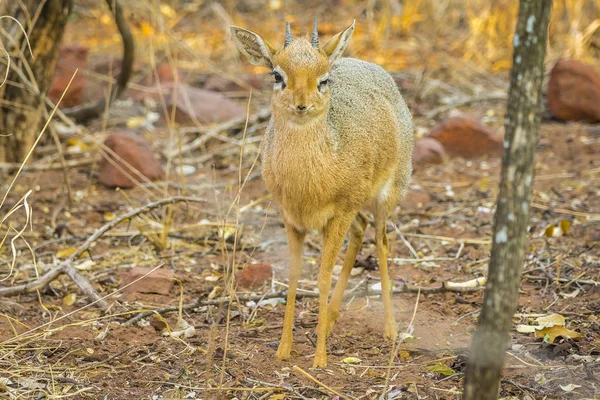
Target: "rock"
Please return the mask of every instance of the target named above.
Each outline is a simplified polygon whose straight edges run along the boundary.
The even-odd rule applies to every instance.
[[[127,287],[122,291],[125,293],[148,293],[164,295],[168,295],[174,283],[173,279],[175,276],[174,272],[166,269],[157,269],[137,282]],[[121,287],[124,287],[130,283],[142,277],[150,272],[153,268],[139,267],[133,267],[122,279]]]
[[[449,155],[467,158],[474,158],[487,155],[496,157],[502,155],[503,151],[503,145],[502,138],[491,130],[476,120],[466,116],[457,116],[448,119],[438,125],[430,132],[429,137],[438,140]]]
[[[68,108],[82,104],[83,100],[84,91],[86,84],[86,78],[82,70],[87,69],[88,63],[88,48],[77,45],[66,45],[59,48],[59,55],[53,79],[48,94],[49,98],[56,103],[60,98],[67,87],[73,76],[73,81],[66,92],[60,105],[60,108]],[[73,74],[78,67],[79,70],[74,78]]]
[[[202,124],[221,123],[239,117],[243,118],[246,114],[245,108],[219,93],[192,87],[182,84],[178,85],[175,95],[173,97],[173,85],[165,85],[167,109],[171,110],[174,104],[177,110],[176,115],[176,122],[180,124],[187,125],[194,124],[196,121]]]
[[[595,122],[600,121],[600,73],[591,67],[575,60],[561,59],[556,62],[551,72],[548,85],[547,98],[550,110],[555,117],[563,120],[574,121],[582,121]]]
[[[102,56],[90,57],[88,68],[88,70],[103,76],[103,78],[111,78],[116,80],[121,70],[122,62],[121,56],[107,55]],[[87,80],[83,95],[83,104],[94,103],[108,96],[109,87],[115,86],[104,79],[92,78]]]
[[[225,92],[248,91],[248,89],[241,86],[237,83],[223,76],[219,75],[210,75],[207,79],[204,85],[204,89],[212,91],[221,92]],[[260,76],[256,75],[250,75],[241,78],[246,82],[253,88],[258,89],[262,88],[263,80]]]
[[[272,269],[271,265],[267,264],[260,263],[258,264],[252,264],[247,266],[241,270],[236,273],[236,280],[239,287],[248,288],[257,288],[261,286],[272,278]]]
[[[102,57],[92,57],[89,63],[89,69],[94,72],[98,74],[115,78],[119,75],[122,65],[122,60],[121,56],[105,55],[100,56]]]
[[[446,153],[441,143],[435,139],[430,137],[424,137],[419,139],[415,143],[413,153],[413,164],[440,164],[444,162],[446,158]]]
[[[164,178],[164,172],[161,165],[154,156],[150,147],[143,138],[133,133],[126,131],[121,131],[110,135],[103,144],[113,151],[119,157],[131,166],[136,169],[144,176],[150,180],[156,180]],[[135,173],[131,172],[129,167],[117,158],[109,154],[108,157],[116,163],[119,167],[116,166],[104,157],[99,164],[99,174],[98,181],[105,186],[111,187],[132,188],[136,183],[123,173],[121,169],[127,172],[131,176],[139,181]]]
[[[180,72],[176,67],[172,66],[167,62],[162,62],[156,66],[156,70],[158,79],[161,83],[174,82],[177,76],[177,80],[180,81],[182,76]]]

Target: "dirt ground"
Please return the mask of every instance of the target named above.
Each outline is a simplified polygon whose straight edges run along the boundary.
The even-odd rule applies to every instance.
[[[423,287],[423,293],[397,293],[393,299],[399,330],[412,336],[397,346],[383,340],[383,307],[373,287],[379,282],[372,227],[368,231],[348,288],[352,291],[328,342],[329,366],[323,370],[311,370],[318,303],[314,297],[321,241],[317,234],[310,235],[305,246],[301,293],[297,303],[292,360],[276,362],[275,353],[282,327],[284,303],[276,297],[263,304],[257,300],[215,301],[228,286],[227,274],[254,262],[273,265],[273,281],[251,291],[237,287],[236,296],[268,295],[286,290],[287,258],[284,231],[276,204],[271,202],[253,164],[262,128],[249,132],[243,162],[239,162],[240,146],[213,141],[182,160],[198,169],[182,183],[176,173],[167,179],[171,184],[116,191],[97,185],[94,163],[68,169],[74,205],[68,206],[61,169],[25,170],[9,194],[6,204],[15,204],[31,188],[29,202],[33,207],[32,229],[23,233],[36,255],[37,268],[47,271],[106,222],[152,200],[181,194],[206,199],[204,204],[191,203],[156,209],[149,216],[124,222],[95,242],[88,257],[80,258],[76,267],[104,297],[116,291],[133,266],[160,267],[178,278],[164,294],[146,293],[142,280],[135,290],[118,292],[108,297],[108,313],[93,308],[66,275],[51,283],[45,290],[12,298],[16,303],[0,303],[0,398],[152,399],[379,399],[460,399],[466,357],[482,301],[483,291],[427,293],[426,289],[448,282],[463,282],[486,276],[500,163],[498,158],[467,160],[454,158],[441,165],[417,165],[408,195],[389,220],[391,268],[397,286]],[[520,399],[600,399],[600,130],[599,126],[545,120],[540,131],[529,237],[515,328],[511,333],[500,397]],[[414,114],[417,127],[425,130],[448,113],[430,114],[441,106],[422,93],[412,79],[401,76],[398,82]],[[533,325],[536,317],[558,313],[566,318],[566,327],[582,335],[578,341],[558,337],[553,343],[516,330],[517,324]],[[177,332],[178,311],[146,318],[129,326],[126,321],[140,312],[189,303],[180,317],[196,330],[190,337],[164,335],[165,322]],[[26,243],[17,240],[18,260],[13,274],[0,287],[26,282],[36,277],[36,268]],[[485,119],[489,126],[500,129],[505,105],[500,101],[460,106],[460,111]],[[159,154],[169,139],[168,128],[144,133]],[[570,231],[561,237],[546,237],[545,230],[565,220],[569,221]],[[261,109],[268,103],[268,88],[254,93],[252,111]],[[12,254],[6,243],[2,249],[2,277],[8,276]],[[489,90],[507,87],[506,75],[490,76]],[[40,146],[38,164],[54,149],[50,141]],[[240,172],[251,177],[237,197]],[[92,149],[67,156],[79,160],[94,154]],[[109,123],[108,132],[126,124],[118,119]],[[164,249],[155,232],[166,232]],[[193,161],[213,152],[208,161]],[[314,381],[299,372],[294,365],[311,375]],[[213,299],[214,305],[192,304]],[[68,40],[77,36],[71,27]],[[242,139],[238,130],[230,138]]]

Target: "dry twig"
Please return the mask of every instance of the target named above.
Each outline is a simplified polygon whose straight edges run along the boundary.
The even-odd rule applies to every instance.
[[[483,278],[477,279],[462,283],[448,282],[442,282],[442,285],[437,287],[416,287],[403,284],[393,290],[393,293],[432,293],[455,292],[470,292],[483,290],[484,286]],[[153,314],[162,314],[178,310],[180,306],[167,306],[151,311],[143,311],[126,321],[124,325],[131,325]],[[237,296],[233,300],[244,301],[258,301],[276,298],[285,298],[288,291],[279,291],[271,293],[259,295]],[[183,306],[183,310],[190,310],[199,307],[211,305],[219,305],[232,299],[228,295],[217,299],[200,301],[194,301]],[[318,298],[319,294],[315,292],[301,291],[297,293],[297,299],[308,298]],[[347,292],[344,297],[353,293]],[[377,291],[371,294],[378,294]]]
[[[92,302],[96,302],[99,308],[106,309],[108,305],[99,295],[87,279],[80,275],[73,266],[73,262],[86,251],[87,251],[91,244],[108,231],[124,221],[134,217],[147,211],[165,205],[181,202],[205,202],[205,200],[194,197],[175,196],[150,203],[135,209],[111,221],[100,228],[93,234],[81,245],[64,261],[38,279],[25,284],[4,288],[0,288],[0,296],[12,296],[24,293],[32,292],[43,288],[59,276],[66,273],[76,284],[80,289]]]

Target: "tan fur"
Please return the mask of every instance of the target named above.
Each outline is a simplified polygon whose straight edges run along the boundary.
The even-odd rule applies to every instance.
[[[262,151],[263,175],[266,186],[280,204],[290,247],[290,286],[282,339],[277,354],[278,359],[288,359],[290,355],[295,293],[301,266],[302,243],[306,233],[315,230],[323,232],[324,242],[319,278],[320,300],[317,349],[313,366],[322,367],[326,365],[325,339],[337,317],[344,289],[361,244],[367,221],[360,209],[372,211],[375,217],[377,251],[380,263],[386,323],[385,336],[395,340],[396,332],[390,297],[391,286],[387,270],[388,244],[384,226],[389,213],[396,207],[407,187],[411,173],[411,157],[413,145],[413,126],[410,114],[391,76],[377,65],[354,59],[340,58],[354,29],[353,25],[334,37],[320,49],[313,48],[307,39],[297,38],[285,48],[274,51],[266,44],[263,51],[244,49],[245,44],[235,38],[238,32],[248,35],[248,31],[232,27],[233,37],[243,53],[264,54],[265,59],[259,57],[247,57],[256,65],[269,65],[285,77],[287,85],[284,89],[275,87],[272,97],[272,117],[267,130]],[[350,229],[350,242],[341,275],[330,302],[328,296],[331,284],[331,273],[345,236]],[[329,73],[329,83],[323,91],[319,91],[319,81]],[[297,106],[306,106],[309,111],[299,112]],[[249,42],[261,42],[263,38],[258,37]]]

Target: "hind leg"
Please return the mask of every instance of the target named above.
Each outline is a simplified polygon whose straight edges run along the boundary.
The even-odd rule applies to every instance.
[[[359,212],[353,222],[350,228],[350,235],[349,242],[344,261],[343,267],[329,303],[328,310],[328,318],[327,335],[329,335],[333,326],[337,319],[339,314],[339,310],[342,302],[344,291],[347,284],[358,253],[360,249],[364,236],[364,232],[368,224],[368,218],[361,212]]]
[[[389,213],[388,204],[377,203],[375,214],[375,225],[376,233],[375,237],[378,260],[381,278],[382,292],[382,296],[384,307],[384,320],[385,318],[384,332],[386,339],[396,340],[397,336],[397,329],[393,311],[391,295],[391,283],[388,270],[388,264],[389,244],[386,232],[386,223]]]

